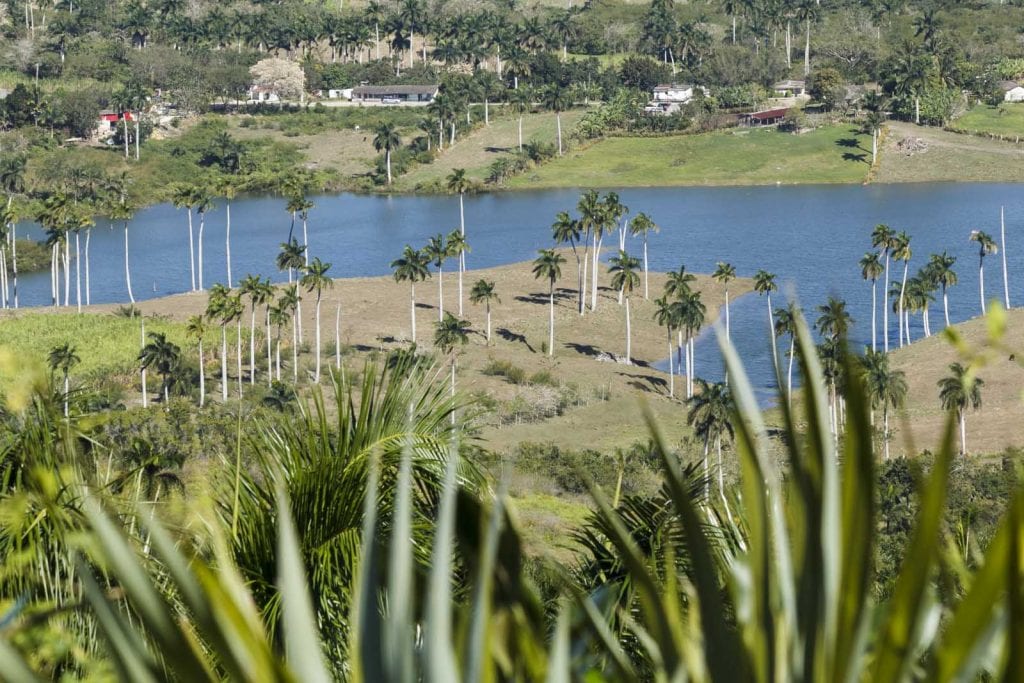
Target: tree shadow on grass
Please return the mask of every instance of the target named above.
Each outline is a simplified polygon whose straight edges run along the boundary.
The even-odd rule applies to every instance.
[[[515,297],[516,301],[533,304],[549,304],[549,294],[545,292],[543,293],[531,293],[524,295],[519,295]],[[558,304],[568,299],[575,298],[576,291],[567,292],[567,290],[555,289],[554,298],[557,304]]]
[[[664,378],[652,375],[637,375],[626,372],[617,372],[620,376],[632,378],[628,385],[641,391],[647,392],[666,393],[668,384]]]
[[[531,346],[524,335],[513,332],[506,328],[502,327],[495,330],[496,334],[506,341],[513,342],[523,343],[531,353],[535,353],[535,349]]]
[[[846,152],[842,155],[843,161],[861,162],[866,164],[870,164],[867,158],[869,154],[865,153],[858,153]]]

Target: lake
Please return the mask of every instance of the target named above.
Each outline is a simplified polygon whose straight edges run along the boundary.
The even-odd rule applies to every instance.
[[[806,307],[818,306],[830,293],[846,299],[855,323],[852,334],[857,343],[870,343],[870,283],[862,281],[858,260],[870,247],[870,232],[880,222],[912,236],[911,276],[933,252],[945,250],[956,257],[960,284],[949,291],[951,320],[960,321],[979,313],[977,248],[968,238],[971,228],[983,229],[999,239],[999,207],[1005,206],[1011,304],[1024,304],[1024,186],[1012,184],[923,184],[905,185],[620,189],[619,196],[633,214],[643,210],[663,228],[650,238],[649,252],[652,270],[676,269],[681,263],[693,272],[708,273],[722,260],[732,263],[742,277],[763,268],[778,274],[781,291],[775,305],[783,304],[782,292],[792,291]],[[385,275],[406,242],[421,247],[429,236],[458,226],[459,213],[457,197],[371,196],[345,194],[317,197],[309,218],[310,254],[332,264],[333,277]],[[551,246],[550,225],[558,211],[575,209],[579,190],[467,195],[465,205],[470,269],[532,259],[538,248]],[[186,212],[165,204],[142,209],[129,225],[130,257],[135,298],[144,299],[188,291],[190,284]],[[291,218],[281,197],[241,198],[232,203],[232,264],[235,283],[248,272],[284,281],[274,264],[280,243],[286,241]],[[732,334],[756,385],[763,391],[772,385],[764,298],[751,294],[733,302]],[[123,263],[123,231],[99,219],[91,237],[92,302],[97,303],[127,302]],[[204,285],[225,281],[223,201],[207,217],[204,244]],[[21,305],[46,305],[49,301],[49,274],[45,272],[21,276]],[[697,343],[697,374],[711,379],[721,376],[717,349],[709,328]],[[986,258],[986,295],[1002,298],[1001,256]],[[932,331],[941,328],[941,298],[933,308]],[[37,227],[20,225],[19,236],[41,237]],[[912,321],[914,339],[922,334],[919,318]],[[640,242],[631,240],[626,249],[640,255]],[[893,268],[891,279],[901,276],[901,268]],[[301,243],[301,224],[295,234]]]

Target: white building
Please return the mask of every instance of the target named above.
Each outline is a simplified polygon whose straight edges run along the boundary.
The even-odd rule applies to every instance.
[[[1013,81],[1002,81],[1000,85],[1004,93],[1004,102],[1024,102],[1024,85]]]
[[[694,86],[689,84],[663,84],[656,86],[653,90],[653,94],[652,99],[654,103],[667,103],[684,104],[692,99],[694,95]]]
[[[772,86],[773,91],[775,92],[776,96],[781,98],[796,97],[806,97],[806,83],[802,80],[795,80],[789,79],[777,83]]]
[[[273,89],[262,86],[255,85],[250,87],[247,97],[248,101],[252,102],[267,103],[276,103],[281,101],[277,92]]]

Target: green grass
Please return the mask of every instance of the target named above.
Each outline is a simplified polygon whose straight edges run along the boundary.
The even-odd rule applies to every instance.
[[[978,132],[1010,137],[1024,136],[1024,103],[1004,103],[994,107],[982,104],[976,106],[951,124],[950,128],[959,131],[974,133]]]
[[[737,129],[706,134],[643,138],[613,138],[601,141],[582,151],[574,151],[512,180],[508,186],[515,188],[704,185],[753,185],[819,183],[851,183],[864,181],[870,161],[870,141],[866,136],[858,135],[848,125],[822,128],[799,135],[782,133],[772,129]]]
[[[114,378],[134,372],[141,341],[140,321],[113,315],[61,313],[17,313],[0,318],[0,347],[15,352],[20,364],[45,366],[50,349],[68,342],[74,346],[82,362],[71,371],[77,376]],[[187,350],[193,348],[194,342],[186,338],[183,325],[165,320],[146,318],[146,332],[165,332],[169,340]]]

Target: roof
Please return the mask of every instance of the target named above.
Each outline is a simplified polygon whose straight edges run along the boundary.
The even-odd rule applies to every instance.
[[[805,86],[805,81],[788,79],[789,80],[784,80],[774,84],[773,88],[777,90],[790,89],[803,89]]]
[[[1020,84],[1014,81],[1008,80],[1000,81],[999,84],[1000,88],[1005,91],[1009,91],[1021,86]]]
[[[654,87],[654,92],[663,92],[679,90],[688,90],[694,87],[690,84],[660,84]]]
[[[753,119],[762,119],[777,118],[783,116],[789,112],[790,108],[776,108],[773,109],[750,113],[745,115]]]
[[[438,85],[405,85],[375,86],[368,85],[364,86],[359,86],[352,89],[353,95],[388,95],[395,94],[418,95],[434,95],[438,90]]]

